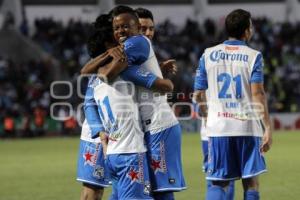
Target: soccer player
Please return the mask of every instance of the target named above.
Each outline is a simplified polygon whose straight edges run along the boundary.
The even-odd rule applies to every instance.
[[[127,77],[135,77],[130,79],[136,84],[162,92],[169,92],[174,87],[168,85],[170,81],[155,76],[155,75],[144,70],[139,70],[139,67],[131,66],[131,69],[125,71],[109,85],[99,78],[92,78],[89,83],[89,87],[93,88],[93,96],[94,100],[97,104],[98,114],[100,117],[96,124],[102,124],[103,129],[101,130],[92,126],[92,136],[96,136],[100,133],[104,152],[107,156],[107,166],[111,178],[113,182],[113,191],[110,199],[152,199],[150,195],[151,190],[150,187],[148,163],[146,156],[146,148],[144,145],[144,134],[141,128],[139,118],[139,109],[135,101],[135,85],[122,82]],[[90,115],[90,108],[95,110],[95,104],[88,104],[85,109],[86,115]],[[98,116],[87,117],[87,121],[93,122]],[[101,74],[102,68],[98,68]],[[111,62],[112,66],[115,63]]]
[[[249,41],[252,35],[252,27],[251,14],[244,10],[239,9],[233,11],[226,17],[225,24],[229,39],[223,43],[213,47],[206,49],[200,60],[199,67],[197,70],[195,86],[197,102],[201,102],[201,109],[208,118],[204,121],[209,139],[208,150],[208,166],[206,179],[212,181],[212,186],[208,188],[206,200],[220,200],[226,199],[226,190],[231,180],[242,178],[244,193],[244,199],[249,200],[254,200],[259,199],[258,184],[258,175],[266,171],[266,169],[263,153],[267,152],[270,148],[272,143],[272,135],[265,93],[263,85],[263,59],[261,53],[247,46],[246,42]],[[208,94],[207,98],[205,93],[206,89]],[[208,108],[204,105],[208,102]]]
[[[146,148],[144,144],[144,134],[140,128],[138,108],[129,91],[134,91],[129,84],[122,83],[115,87],[108,84],[99,78],[95,78],[90,81],[89,85],[93,90],[93,97],[97,104],[98,114],[99,115],[103,126],[103,130],[92,129],[92,135],[101,135],[102,144],[104,148],[104,152],[107,158],[106,161],[108,171],[113,184],[113,191],[110,199],[153,199],[150,195],[151,190],[150,186],[148,165],[145,152],[146,152]],[[146,79],[146,83],[151,87],[154,79],[150,74],[142,79]],[[91,103],[90,107],[94,107],[96,105]]]
[[[151,11],[147,9],[143,8],[139,8],[135,9],[136,14],[137,13],[139,20],[140,25],[141,33],[147,37],[151,40],[153,39],[155,31],[155,28],[153,15]]]
[[[106,164],[113,183],[113,190],[110,200],[121,199],[152,199],[151,195],[151,187],[149,177],[149,168],[148,161],[146,157],[146,148],[144,145],[144,133],[141,128],[139,109],[135,98],[135,86],[131,83],[122,81],[129,77],[134,83],[150,89],[150,88],[162,93],[172,91],[173,87],[172,83],[168,80],[162,79],[147,71],[140,71],[139,67],[131,66],[131,68],[122,72],[118,78],[111,83],[114,87],[97,78],[91,84],[94,89],[94,98],[97,103],[99,115],[106,130],[100,134],[104,152],[107,156]],[[102,74],[100,68],[98,73]],[[113,61],[110,66],[114,66]]]
[[[137,13],[139,20],[141,33],[151,40],[154,38],[155,31],[155,27],[153,15],[151,11],[147,9],[143,8],[139,8],[135,9],[135,11]],[[176,60],[172,59],[169,59],[159,64],[162,72],[163,72],[163,74],[171,73],[175,74],[177,71]]]
[[[93,98],[93,91],[91,87],[87,87],[86,95],[85,97],[84,106],[86,113],[86,119],[83,124],[82,129],[79,153],[77,177],[77,180],[83,183],[83,187],[81,195],[81,200],[90,200],[101,199],[103,195],[103,191],[104,187],[108,187],[108,179],[107,170],[105,169],[103,151],[100,139],[96,136],[92,136],[91,130],[91,126],[99,131],[103,130],[97,109],[86,105],[91,104],[96,104]],[[118,62],[120,68],[113,70],[117,73],[123,70],[128,64],[120,61],[125,60],[120,47],[116,46],[117,44],[113,38],[111,22],[111,15],[105,14],[99,16],[94,24],[94,31],[89,38],[87,46],[89,54],[93,59],[85,65],[81,71],[82,74],[92,66],[96,64],[101,66],[108,62]],[[109,67],[102,67],[102,74],[106,75],[111,78],[115,77],[117,75],[110,73]]]
[[[106,142],[108,142],[107,152],[109,171],[113,178],[113,193],[111,199],[151,199],[149,196],[150,188],[149,181],[147,182],[148,165],[146,165],[147,160],[143,158],[144,151],[143,144],[144,135],[139,126],[139,121],[133,117],[140,115],[134,105],[136,105],[131,97],[126,92],[131,91],[127,85],[117,84],[119,87],[114,88],[93,76],[89,82],[90,96],[93,96],[93,101],[85,105],[85,112],[87,121],[91,126],[92,138],[98,136],[100,132],[109,132],[110,141],[104,140],[102,144],[104,153],[106,152]],[[138,71],[139,67],[131,66],[131,69],[126,71],[120,76],[130,76],[130,72],[135,75],[131,80],[138,84],[145,87],[154,89],[161,92],[170,92],[173,87],[172,83],[168,80],[161,79],[146,71]],[[99,65],[103,56],[101,54],[95,62],[89,62],[87,68],[81,72],[94,67],[95,63]],[[107,65],[98,69],[103,76],[103,70],[107,73]],[[117,63],[113,60],[108,63],[108,68]],[[96,48],[102,45],[92,45]],[[94,113],[97,109],[99,114]],[[109,119],[107,122],[106,113]],[[110,33],[106,30],[107,35]],[[104,42],[108,43],[109,39]],[[97,107],[94,102],[98,103]],[[113,121],[117,122],[112,125]],[[99,125],[103,122],[103,126]],[[142,154],[137,156],[137,153]]]
[[[92,138],[91,126],[99,132],[104,130],[100,124],[97,110],[96,110],[87,105],[90,104],[95,104],[92,94],[93,91],[91,87],[87,87],[87,89],[84,103],[84,107],[86,110],[86,119],[91,119],[94,121],[89,123],[88,124],[88,120],[85,120],[82,127],[80,142],[79,154],[77,168],[77,180],[83,183],[83,187],[80,200],[97,200],[102,198],[104,190],[104,188],[109,186],[107,171],[105,167],[103,154],[101,142],[99,138]],[[100,25],[102,29],[94,32],[89,38],[87,46],[91,57],[94,58],[104,52],[112,46],[115,46],[115,42],[112,36],[112,31],[110,17],[109,15],[101,15],[97,18],[96,22]]]
[[[153,91],[143,87],[137,87],[137,102],[139,103],[140,113],[142,120],[143,129],[145,132],[145,137],[152,170],[151,171],[150,176],[154,194],[154,198],[162,200],[167,199],[174,199],[173,191],[180,191],[186,188],[182,171],[181,154],[181,128],[173,112],[167,102],[166,96],[156,95]],[[113,26],[115,39],[124,45],[124,51],[127,57],[128,67],[122,72],[125,73],[136,65],[140,66],[139,70],[143,71],[146,70],[161,78],[163,77],[155,55],[152,48],[151,43],[147,38],[139,34],[139,22],[134,10],[126,6],[119,6],[113,9]],[[128,76],[127,79],[131,81],[134,76]]]

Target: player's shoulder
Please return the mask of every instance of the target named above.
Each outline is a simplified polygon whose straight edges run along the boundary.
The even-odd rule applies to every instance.
[[[141,35],[138,35],[130,37],[124,42],[125,49],[132,47],[142,48],[149,47],[149,41],[145,36]]]
[[[213,60],[219,60],[216,58],[228,58],[230,57],[231,59],[244,57],[245,59],[243,60],[249,60],[253,59],[258,56],[261,55],[261,52],[255,49],[248,46],[245,42],[241,41],[226,41],[224,42],[219,44],[205,49],[204,54],[205,58],[209,58]],[[252,58],[250,59],[247,58]]]
[[[222,48],[223,44],[221,43],[222,44],[218,44],[214,46],[209,47],[205,49],[203,54],[200,59],[200,60],[203,59],[205,60],[211,57],[211,55],[215,52],[219,52],[219,51],[224,48]]]
[[[250,53],[254,54],[258,55],[256,54],[261,54],[261,52],[247,45],[241,47],[245,49],[245,51],[251,52]]]
[[[216,50],[223,49],[221,48],[225,45],[222,43],[216,45],[215,46],[209,47],[204,50],[204,54],[209,54],[207,53],[212,52]]]

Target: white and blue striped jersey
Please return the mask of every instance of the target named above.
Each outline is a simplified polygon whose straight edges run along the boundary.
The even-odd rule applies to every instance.
[[[207,90],[208,114],[206,129],[206,135],[210,137],[231,136],[262,136],[263,130],[260,122],[252,109],[251,83],[263,83],[263,59],[261,53],[247,46],[244,41],[232,40],[228,40],[223,43],[213,47],[206,49],[199,62],[199,66],[196,73],[194,88],[196,90]]]
[[[120,82],[115,86],[109,85],[97,78],[93,81],[94,94],[94,98],[97,104],[98,108],[98,112],[102,121],[104,128],[109,135],[109,139],[107,151],[107,155],[108,154],[139,153],[146,152],[146,148],[144,144],[144,134],[142,130],[140,125],[138,107],[130,94],[134,88],[133,84],[122,82],[121,84],[120,79],[115,80]]]
[[[126,82],[120,78],[118,78],[112,83],[110,85],[102,81],[96,77],[92,77],[89,82],[88,86],[90,94],[86,94],[86,99],[92,98],[92,100],[85,100],[84,110],[85,110],[86,119],[91,129],[91,134],[92,138],[98,137],[100,131],[108,133],[109,139],[107,151],[107,154],[140,153],[145,152],[146,148],[144,144],[144,134],[141,128],[140,118],[138,106],[134,99],[135,95],[135,85],[130,82]],[[143,76],[138,73],[138,67],[133,66],[127,74],[134,74],[136,78],[134,79],[139,83],[148,87],[151,87],[157,77],[150,73],[143,74]]]
[[[143,130],[152,134],[154,134],[162,131],[179,123],[178,122],[174,114],[167,101],[166,95],[160,95],[149,89],[151,87],[145,87],[144,85],[140,84],[134,80],[135,78],[132,74],[128,76],[128,71],[130,71],[133,66],[139,66],[138,73],[142,74],[146,74],[150,72],[159,78],[163,78],[160,68],[152,47],[151,43],[147,37],[141,35],[137,35],[139,36],[134,36],[127,39],[124,44],[125,48],[124,49],[127,57],[128,63],[128,68],[122,73],[122,77],[127,80],[131,81],[137,85],[137,90],[136,97],[139,104],[139,109],[142,121]]]

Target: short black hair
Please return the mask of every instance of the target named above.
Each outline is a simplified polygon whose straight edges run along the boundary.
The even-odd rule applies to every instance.
[[[107,50],[105,44],[108,43],[114,43],[115,41],[113,37],[112,21],[111,16],[112,15],[107,14],[103,14],[99,16],[98,16],[95,22],[93,22],[93,25],[91,33],[87,41],[87,47],[90,57],[94,58],[103,53]]]
[[[136,12],[135,11],[135,10],[128,6],[120,5],[118,6],[116,6],[112,11],[112,17],[115,17],[121,14],[127,13],[128,14],[132,15],[137,22],[138,22],[138,17]]]
[[[143,8],[139,8],[135,9],[135,11],[137,14],[139,18],[150,18],[153,22],[154,20],[153,15],[151,11],[147,9]]]
[[[228,14],[225,21],[225,25],[226,31],[229,37],[233,37],[237,39],[241,39],[246,30],[250,27],[250,22],[251,16],[250,12],[241,9],[237,9]]]

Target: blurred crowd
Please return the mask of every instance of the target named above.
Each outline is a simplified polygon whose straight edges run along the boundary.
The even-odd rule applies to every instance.
[[[253,19],[254,35],[249,45],[263,53],[265,64],[264,70],[265,74],[265,87],[269,96],[268,97],[269,108],[271,112],[300,112],[300,86],[299,82],[300,78],[300,22],[294,24],[288,23],[275,23],[265,18]],[[154,44],[161,59],[172,58],[177,58],[180,69],[178,74],[175,78],[175,88],[176,92],[183,92],[186,94],[179,99],[175,97],[175,101],[190,101],[190,94],[193,90],[193,78],[199,59],[205,48],[215,45],[227,39],[224,33],[223,21],[216,22],[207,18],[201,27],[197,22],[190,20],[187,21],[184,27],[178,27],[169,21],[166,21],[156,27],[156,35]]]
[[[48,75],[52,67],[47,61],[20,63],[16,64],[8,58],[0,57],[0,118],[4,132],[13,132],[17,130],[22,136],[22,132],[40,136],[46,128],[45,122],[49,117],[50,104],[56,100],[50,98],[49,89],[53,77]],[[268,94],[269,107],[271,112],[300,112],[300,106],[300,64],[300,22],[295,24],[285,23],[276,23],[264,18],[253,20],[254,34],[250,46],[263,52],[265,63],[265,84]],[[215,21],[207,19],[200,26],[196,21],[187,20],[185,25],[180,27],[168,20],[156,25],[156,33],[153,44],[160,62],[170,58],[176,59],[179,70],[176,76],[172,77],[175,87],[174,94],[169,96],[171,102],[190,102],[195,72],[198,64],[198,60],[205,48],[227,40],[223,28],[223,20]],[[65,80],[69,80],[76,87],[76,79],[82,66],[89,60],[86,43],[92,25],[79,21],[71,20],[65,25],[61,22],[48,18],[35,20],[33,34],[28,34],[30,29],[25,20],[19,31],[34,41],[44,50],[60,62],[60,70]],[[75,94],[71,98],[72,105],[76,106],[84,100]],[[75,129],[74,118],[72,122],[61,124],[62,128]],[[177,112],[183,114],[188,111],[184,109]],[[14,125],[16,119],[18,119],[18,126]],[[63,108],[59,113],[66,114]]]
[[[42,131],[44,127],[47,114],[50,104],[49,86],[52,80],[47,77],[51,66],[46,62],[39,62],[31,61],[27,63],[20,63],[18,64],[9,59],[0,57],[0,119],[2,123],[2,129],[6,132],[11,135],[16,133],[16,129],[18,129],[20,134],[25,136],[38,135],[42,135]],[[35,131],[28,131],[33,130]]]

